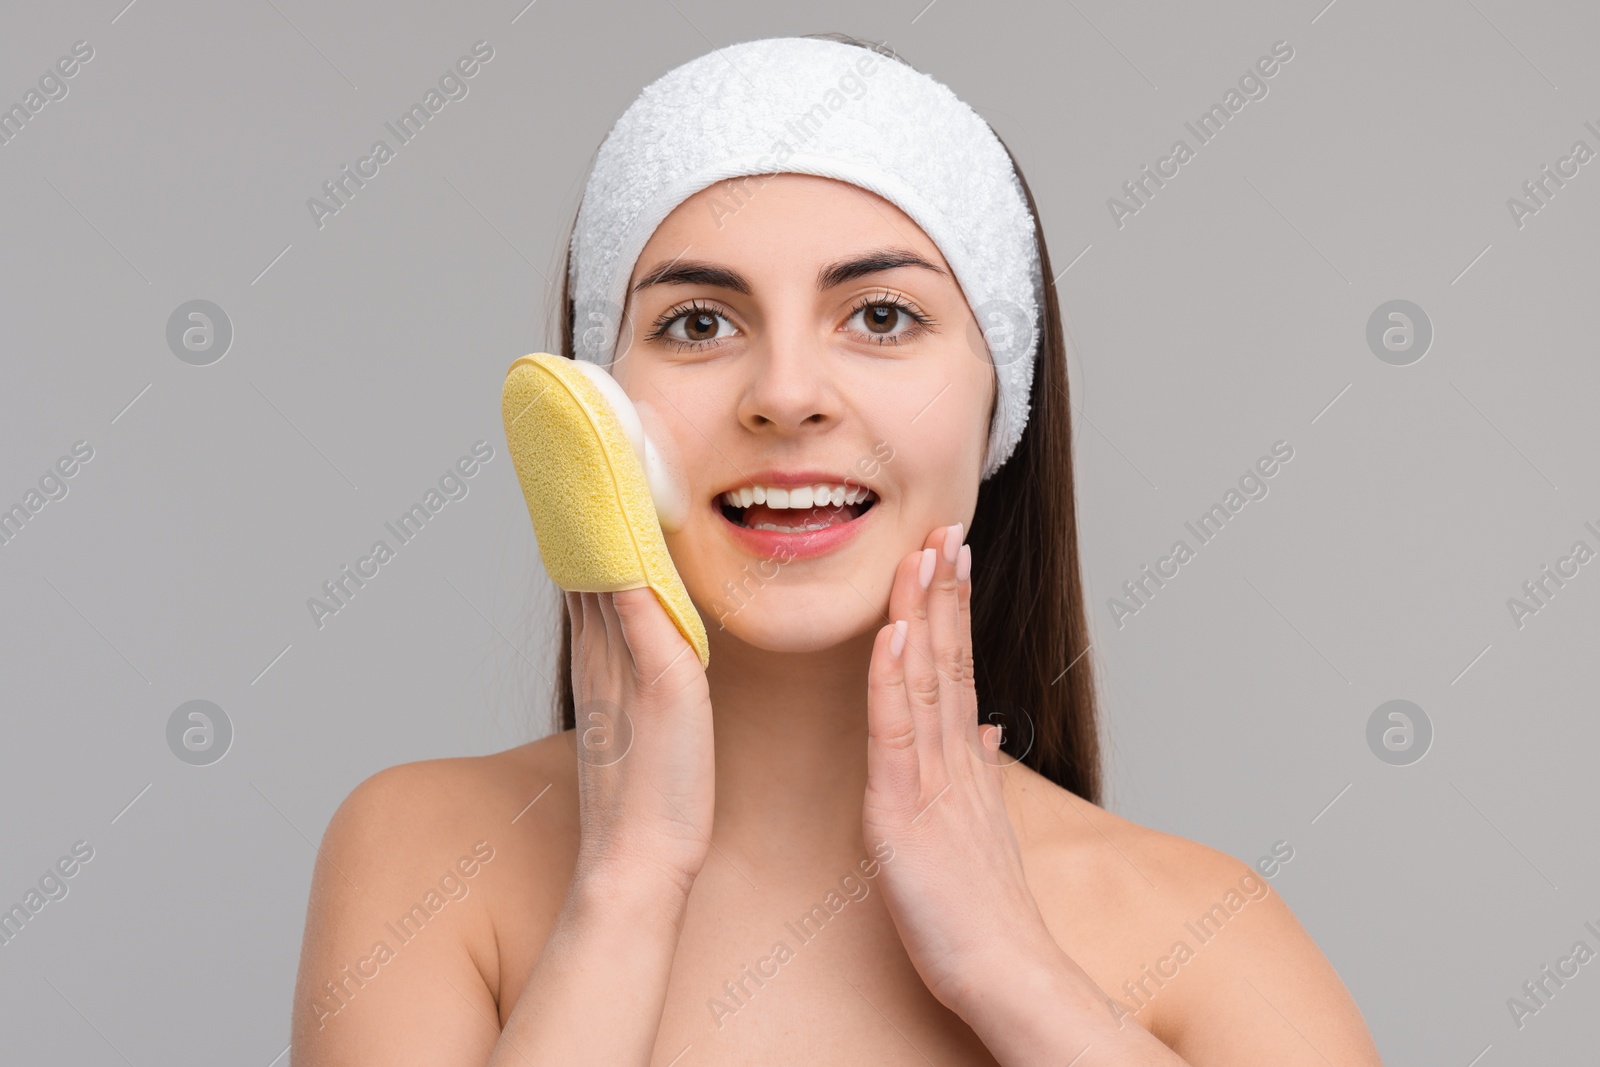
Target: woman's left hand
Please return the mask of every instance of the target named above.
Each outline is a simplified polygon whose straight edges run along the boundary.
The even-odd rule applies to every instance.
[[[934,997],[965,1020],[992,1049],[1020,1038],[1040,1012],[1077,1018],[1076,1033],[1097,1031],[1110,1021],[1103,992],[1054,942],[1025,878],[1018,842],[1007,814],[1003,786],[1005,755],[998,750],[1000,726],[980,726],[970,628],[971,555],[958,524],[931,531],[922,550],[901,560],[890,595],[891,624],[878,633],[869,670],[867,782],[863,814],[864,839],[869,851],[885,840],[893,846],[892,860],[883,864],[881,878],[886,903],[911,961]]]

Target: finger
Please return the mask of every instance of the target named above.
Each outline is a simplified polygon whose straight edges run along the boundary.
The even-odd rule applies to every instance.
[[[650,587],[618,591],[612,597],[613,607],[624,639],[633,653],[636,671],[643,682],[650,686],[691,678],[693,670],[702,669],[699,660]]]
[[[596,593],[568,593],[573,623],[573,660],[574,738],[576,755],[581,765],[592,765],[594,761],[585,754],[592,751],[597,725],[602,727],[607,718],[601,714],[598,724],[596,714],[599,706],[591,696],[594,686],[594,672],[604,669],[605,654],[598,648],[604,630]],[[580,783],[588,777],[580,774]]]
[[[971,621],[972,575],[972,549],[970,543],[962,543],[958,550],[954,570],[957,587],[957,625],[963,656],[963,681],[957,689],[964,734],[970,746],[967,765],[974,773],[983,802],[1004,811],[1003,771],[1007,759],[1000,747],[1006,740],[1004,724],[980,724],[981,711],[976,693]]]
[[[572,652],[575,676],[584,676],[592,659],[590,648],[595,628],[601,624],[591,594],[579,593],[568,593],[573,623]]]
[[[588,626],[595,639],[591,648],[596,662],[591,677],[599,676],[603,681],[584,702],[578,720],[580,745],[586,762],[593,765],[591,772],[602,780],[614,778],[620,771],[611,755],[619,737],[630,737],[634,726],[626,708],[615,701],[623,699],[615,687],[632,669],[630,652],[622,635],[612,600],[614,593],[600,592],[584,594],[589,607]],[[602,649],[597,647],[602,640],[606,646]]]
[[[972,768],[982,803],[991,810],[1002,812],[1006,811],[1005,790],[1005,772],[1009,759],[1000,749],[1006,738],[1004,725],[996,723],[979,726],[977,742],[982,751],[969,764]]]
[[[958,606],[958,630],[963,651],[964,682],[961,691],[963,721],[975,726],[980,722],[983,709],[980,707],[976,691],[975,666],[971,616],[972,586],[972,546],[964,542],[959,549],[955,566]],[[996,749],[1005,739],[1001,727],[996,726]],[[985,761],[999,765],[994,755],[990,755]]]
[[[569,643],[571,651],[575,653],[582,643],[582,610],[581,595],[570,591],[563,591],[564,606],[570,633],[570,639]]]
[[[957,563],[959,610],[959,624],[963,645],[966,650],[967,678],[965,699],[968,705],[965,715],[975,724],[984,722],[985,710],[977,698],[973,652],[971,601],[973,587],[971,543],[964,543],[960,548]],[[997,767],[1003,766],[1009,757],[1001,753],[1001,747],[1008,741],[1007,726],[1000,712],[990,711],[986,719],[993,725],[994,737],[990,752],[981,755],[983,761]]]
[[[943,751],[943,729],[938,668],[932,658],[928,635],[927,590],[922,583],[923,576],[929,577],[936,568],[936,550],[931,533],[923,550],[904,557],[897,569],[891,596],[891,619],[907,623],[902,665],[907,702],[916,730],[916,745],[925,790],[938,791],[948,782],[947,772],[948,764]]]
[[[963,616],[963,599],[967,594],[968,583],[957,578],[957,564],[961,557],[963,524],[957,523],[934,531],[930,537],[936,550],[935,565],[927,593],[927,616],[930,656],[938,672],[940,683],[939,701],[946,752],[951,759],[969,760],[980,743],[969,627]]]
[[[631,667],[631,652],[624,638],[613,600],[615,593],[602,593],[595,594],[599,616],[603,621],[608,654],[617,663]]]
[[[867,792],[881,799],[890,810],[912,811],[919,805],[921,789],[915,722],[908,704],[903,667],[905,653],[903,643],[897,636],[907,628],[902,622],[881,627],[876,637],[869,666],[868,685]]]

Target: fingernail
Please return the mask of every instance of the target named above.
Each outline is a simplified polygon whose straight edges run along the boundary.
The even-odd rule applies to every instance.
[[[957,557],[957,551],[962,542],[963,530],[963,523],[957,523],[947,527],[944,545],[944,557],[947,562],[955,562]]]
[[[961,544],[956,564],[956,576],[959,581],[969,580],[971,568],[971,555],[970,544]]]
[[[890,653],[892,658],[899,658],[904,649],[908,624],[907,620],[899,620],[894,623],[894,631],[890,643]]]
[[[931,583],[937,560],[936,550],[932,548],[926,548],[923,552],[919,572],[919,583],[924,590],[928,589]]]

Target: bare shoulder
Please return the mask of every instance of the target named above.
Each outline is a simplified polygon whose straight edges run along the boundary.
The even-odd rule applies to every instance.
[[[330,820],[321,851],[325,858],[344,857],[338,869],[358,884],[409,886],[437,880],[441,863],[450,866],[455,856],[476,846],[514,864],[558,860],[562,848],[564,818],[570,814],[575,790],[574,754],[570,731],[485,756],[432,759],[393,766],[368,777],[352,790]]]
[[[1195,1066],[1240,1062],[1378,1067],[1382,1064],[1360,1012],[1341,979],[1279,893],[1250,864],[1202,843],[1141,825],[1109,811],[1019,765],[1007,771],[1008,803],[1033,892],[1057,941],[1094,978],[1128,1020],[1138,1022]]]
[[[542,897],[557,896],[569,877],[568,830],[575,843],[573,746],[569,734],[558,735],[487,756],[427,760],[390,767],[360,782],[342,802],[325,830],[314,869],[293,1012],[296,1065],[344,1062],[357,1050],[364,1057],[393,1052],[392,1062],[407,1062],[438,1045],[435,1063],[455,1063],[468,1049],[491,1049],[499,1026],[492,1028],[502,967],[497,922],[513,889],[522,890],[523,904],[536,913]]]
[[[432,759],[397,765],[373,774],[354,788],[333,816],[328,829],[329,837],[354,830],[366,842],[382,844],[384,838],[424,839],[468,825],[509,824],[544,786],[558,787],[574,781],[574,753],[570,731],[485,756]],[[507,804],[515,805],[508,813],[501,810]],[[534,794],[527,792],[537,782]]]

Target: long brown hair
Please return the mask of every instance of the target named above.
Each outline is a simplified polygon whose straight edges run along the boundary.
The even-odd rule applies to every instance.
[[[1027,182],[1007,146],[1035,223],[1035,235],[1045,281],[1040,344],[1035,362],[1029,419],[1013,455],[980,487],[968,541],[973,553],[972,640],[980,714],[985,721],[1004,722],[1004,750],[1043,776],[1095,804],[1101,803],[1102,775],[1096,694],[1088,649],[1090,643],[1078,557],[1066,352],[1063,325],[1038,209]],[[555,710],[559,730],[574,729],[575,717],[571,674],[571,625],[562,596],[557,598],[562,643],[556,665]],[[570,245],[562,266],[559,353],[573,359],[575,310],[567,277]],[[900,62],[907,62],[886,45],[836,33],[805,35],[866,48]]]

